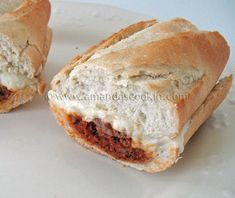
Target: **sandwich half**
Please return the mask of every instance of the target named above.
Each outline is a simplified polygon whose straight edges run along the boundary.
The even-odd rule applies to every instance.
[[[1,0],[0,5],[0,113],[7,112],[14,108],[31,100],[36,93],[44,94],[45,84],[42,78],[42,71],[46,61],[51,43],[52,32],[48,25],[50,14],[50,2],[46,0]]]
[[[184,19],[177,18],[169,21],[159,23],[154,20],[134,24],[124,29],[97,45],[91,48],[84,55],[76,57],[55,76],[51,84],[52,88],[48,93],[50,106],[58,122],[68,134],[83,146],[109,157],[125,165],[149,172],[158,172],[166,169],[176,163],[184,149],[185,145],[201,125],[226,97],[232,82],[232,75],[218,80],[225,66],[229,56],[229,47],[226,41],[218,32],[200,31],[191,23]]]

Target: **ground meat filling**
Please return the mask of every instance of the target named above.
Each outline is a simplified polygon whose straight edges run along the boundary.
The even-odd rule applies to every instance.
[[[148,161],[150,158],[143,149],[137,148],[132,147],[132,139],[126,135],[112,128],[111,124],[107,123],[103,123],[100,119],[95,119],[91,122],[87,122],[82,120],[82,118],[78,116],[70,115],[69,119],[71,123],[80,137],[91,144],[96,146],[112,156],[116,159],[134,163],[142,163]]]
[[[2,101],[7,100],[10,96],[12,92],[5,87],[6,86],[0,85],[0,101]]]

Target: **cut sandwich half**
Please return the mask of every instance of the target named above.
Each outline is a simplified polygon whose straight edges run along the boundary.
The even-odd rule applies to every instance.
[[[0,113],[9,111],[14,108],[31,100],[36,93],[44,94],[43,93],[45,89],[45,84],[42,78],[42,73],[48,54],[51,43],[52,33],[51,29],[48,26],[48,22],[50,15],[50,4],[48,0],[2,0],[0,3]]]
[[[200,126],[223,100],[228,92],[232,81],[232,75],[217,82],[225,66],[229,56],[229,48],[224,38],[217,32],[201,31],[188,21],[183,19],[175,19],[170,21],[159,23],[153,21],[141,22],[130,26],[90,49],[83,55],[74,59],[55,76],[52,82],[52,89],[49,93],[49,103],[60,125],[64,127],[67,133],[83,146],[94,150],[126,165],[150,172],[156,172],[164,170],[173,165],[179,158],[185,145]]]

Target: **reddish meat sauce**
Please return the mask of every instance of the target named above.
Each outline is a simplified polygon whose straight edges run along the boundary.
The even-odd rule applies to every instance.
[[[5,87],[6,86],[0,85],[0,101],[2,101],[7,100],[10,96],[12,92]]]
[[[132,139],[125,134],[113,129],[110,123],[104,123],[99,119],[95,119],[91,122],[87,122],[82,120],[82,118],[78,116],[70,115],[69,119],[71,123],[76,130],[77,134],[86,141],[96,146],[107,153],[112,156],[116,159],[126,161],[128,162],[141,163],[148,161],[150,158],[143,149],[137,148],[132,147]]]

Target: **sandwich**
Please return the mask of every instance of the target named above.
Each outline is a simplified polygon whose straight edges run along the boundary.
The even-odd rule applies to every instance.
[[[42,78],[42,73],[48,54],[51,43],[52,33],[51,29],[48,26],[48,22],[50,15],[50,2],[46,0],[1,0],[0,5],[0,113],[8,112],[14,108],[31,100],[36,93],[43,94],[45,87],[45,83]]]
[[[84,54],[73,59],[55,76],[51,84],[51,89],[48,93],[50,107],[58,122],[72,138],[84,147],[93,150],[127,166],[153,173],[165,170],[177,162],[187,143],[193,135],[225,98],[231,86],[232,75],[219,79],[229,57],[229,47],[226,41],[220,33],[200,30],[190,22],[184,19],[177,18],[166,22],[158,22],[154,20],[140,22],[121,30],[107,39],[87,50]]]

